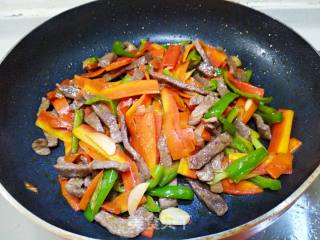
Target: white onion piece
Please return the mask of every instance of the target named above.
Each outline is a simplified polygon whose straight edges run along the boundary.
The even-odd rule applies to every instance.
[[[141,200],[149,185],[149,182],[144,182],[146,183],[141,183],[134,187],[130,193],[128,199],[128,209],[129,215],[133,215],[136,210],[138,206],[141,201]]]
[[[189,223],[190,221],[190,215],[186,212],[184,210],[177,208],[172,207],[162,210],[159,216],[160,222],[165,225],[185,225]]]
[[[245,103],[244,109],[246,110],[244,111],[248,111],[251,107],[253,103],[254,103],[252,99],[247,99]]]
[[[101,149],[109,155],[114,155],[116,151],[116,145],[115,143],[111,138],[104,134],[102,133],[95,132],[88,134],[89,138]]]

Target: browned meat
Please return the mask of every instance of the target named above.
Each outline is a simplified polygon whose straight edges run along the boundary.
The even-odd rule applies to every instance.
[[[39,116],[40,112],[45,111],[49,108],[50,104],[50,102],[47,98],[43,97],[42,96],[40,105],[38,109],[37,116]]]
[[[198,74],[196,74],[193,76],[195,80],[201,84],[201,85],[206,86],[209,84],[209,81],[205,78],[201,76],[199,75],[201,74],[196,73]]]
[[[142,56],[124,68],[125,70],[126,71],[131,70],[137,68],[142,65],[149,64],[147,63],[151,60],[151,56],[147,54],[143,56]]]
[[[70,109],[72,110],[76,110],[83,106],[86,100],[85,99],[81,94],[80,96],[76,97],[72,103],[70,105]]]
[[[227,212],[228,208],[227,204],[221,196],[212,192],[209,190],[207,185],[203,184],[196,180],[188,179],[187,180],[188,182],[191,186],[197,196],[211,211],[216,213],[219,217],[223,215]]]
[[[222,193],[223,191],[223,187],[221,182],[218,182],[218,183],[211,185],[210,186],[210,191],[214,193]]]
[[[160,160],[160,164],[164,166],[168,167],[172,165],[172,159],[167,145],[165,137],[162,135],[160,135],[158,142],[158,147]]]
[[[241,136],[250,141],[251,131],[251,129],[240,120],[238,118],[233,121],[235,122],[233,122],[236,127],[237,131],[239,134]]]
[[[57,164],[54,165],[54,168],[57,170],[58,174],[64,177],[72,178],[73,177],[85,177],[91,173],[92,171],[91,167],[88,165],[79,164],[69,163],[63,162],[65,161],[61,158],[58,158]]]
[[[124,115],[120,113],[119,119],[120,117],[121,134],[124,147],[132,156],[136,163],[139,171],[142,182],[150,178],[150,174],[149,169],[144,160],[138,152],[131,146],[129,142],[127,128]]]
[[[160,73],[152,71],[150,71],[150,75],[154,78],[172,85],[178,88],[190,91],[196,92],[200,94],[205,95],[209,94],[207,91],[193,85],[187,84],[183,82],[179,81],[175,79]]]
[[[117,56],[112,52],[108,53],[107,52],[104,56],[99,59],[99,61],[98,66],[101,67],[105,67],[109,65],[114,61],[116,60]]]
[[[119,70],[118,69],[114,71],[110,72],[107,73],[102,76],[103,79],[107,82],[109,82],[115,79],[120,76],[127,71],[125,70],[127,69],[123,68]]]
[[[223,151],[225,147],[227,147],[231,142],[231,138],[229,134],[227,133],[223,133],[210,142],[203,148],[195,154],[190,157],[189,160],[188,164],[191,169],[199,169],[209,162],[215,155]]]
[[[200,123],[202,117],[208,110],[208,109],[219,99],[215,97],[210,95],[207,95],[203,100],[192,112],[189,118],[188,124],[189,122],[189,124],[194,126]]]
[[[58,88],[64,96],[68,98],[75,99],[80,92],[80,89],[77,88],[71,85],[64,85],[62,86],[58,85]]]
[[[214,79],[218,80],[216,81],[218,82],[217,91],[221,97],[228,93],[229,91],[222,77],[218,77]]]
[[[92,180],[92,176],[90,175],[88,175],[88,176],[84,178],[84,186],[87,188],[90,184]]]
[[[85,191],[85,189],[83,187],[84,183],[84,179],[80,178],[70,178],[65,186],[67,191],[72,195],[77,197],[80,198],[81,198]]]
[[[44,156],[48,155],[52,152],[51,151],[48,146],[48,141],[46,139],[42,138],[39,138],[35,140],[32,143],[32,148],[36,154]]]
[[[139,68],[135,68],[133,72],[132,79],[133,80],[140,80],[144,78],[144,74]]]
[[[208,163],[201,169],[196,171],[196,175],[197,175],[199,180],[204,181],[211,181],[214,177],[215,172],[219,170],[221,170],[222,166],[221,165],[221,161],[222,161],[224,157],[224,153],[219,153]]]
[[[265,139],[270,140],[271,138],[271,133],[270,126],[264,123],[263,119],[260,115],[256,114],[253,114],[253,117],[256,123],[258,131],[261,137]]]
[[[237,65],[235,61],[233,60],[231,56],[228,56],[227,58],[227,62],[229,66],[229,69],[232,74],[236,73],[237,69]]]
[[[118,161],[108,160],[96,160],[96,159],[92,161],[91,166],[93,170],[102,169],[115,169],[121,172],[126,172],[129,168],[129,164],[125,162],[124,163],[116,162]]]
[[[207,55],[202,47],[199,39],[196,39],[194,42],[195,47],[198,52],[202,58],[203,62],[198,66],[198,70],[204,74],[205,75],[209,77],[213,77],[215,72],[215,70],[210,61]]]
[[[116,216],[104,211],[100,211],[95,217],[95,220],[108,230],[111,233],[121,237],[128,238],[133,238],[137,236],[145,230],[149,226],[153,219],[153,214],[147,211],[144,207],[139,207],[133,215],[129,216],[127,219],[122,217]]]
[[[202,137],[202,134],[205,128],[205,127],[203,123],[200,123],[194,130],[194,134],[196,142],[196,146],[203,147],[204,143],[204,141]]]
[[[116,143],[118,143],[122,141],[121,137],[121,133],[115,116],[111,113],[109,109],[105,104],[102,103],[92,104],[92,108],[94,111],[106,126],[109,128],[110,132],[110,136],[112,140]]]
[[[239,80],[240,81],[245,81],[246,79],[246,73],[243,69],[239,68],[238,68],[236,72],[234,74],[235,78]]]
[[[189,102],[188,105],[190,106],[194,106],[198,105],[204,100],[204,96],[197,94],[191,97]]]
[[[84,117],[84,121],[90,126],[96,130],[98,132],[104,133],[105,131],[100,120],[96,114],[97,113],[93,112],[88,115]]]
[[[47,141],[47,146],[50,147],[56,147],[58,144],[58,139],[54,137],[53,137],[44,131],[44,134]]]

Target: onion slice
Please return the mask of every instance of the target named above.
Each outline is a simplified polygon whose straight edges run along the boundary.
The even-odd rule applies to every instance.
[[[134,187],[130,193],[128,199],[128,209],[129,215],[133,215],[136,210],[138,206],[141,201],[141,200],[149,185],[149,182],[144,182],[146,183],[141,183]]]
[[[114,155],[116,151],[116,145],[114,141],[111,138],[104,134],[102,133],[95,132],[88,134],[89,137],[98,147],[109,155]]]
[[[172,207],[162,210],[159,216],[159,219],[162,224],[167,225],[185,225],[189,223],[190,221],[190,215],[186,212],[184,210],[177,208]]]

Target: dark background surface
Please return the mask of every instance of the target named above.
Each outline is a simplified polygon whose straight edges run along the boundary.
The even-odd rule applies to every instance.
[[[134,1],[95,2],[67,12],[42,25],[23,40],[4,61],[0,67],[0,97],[1,105],[0,123],[2,127],[0,134],[0,179],[2,184],[22,205],[41,218],[61,228],[86,236],[110,239],[110,235],[101,227],[96,224],[88,224],[81,214],[73,212],[60,195],[55,172],[52,166],[55,162],[56,157],[63,153],[62,148],[58,149],[49,157],[40,157],[35,155],[30,147],[33,139],[41,136],[41,131],[34,127],[35,116],[41,97],[57,83],[66,78],[72,78],[73,74],[81,71],[81,61],[89,56],[99,56],[104,54],[115,40],[129,40],[138,42],[140,38],[149,37],[152,41],[165,42],[198,37],[214,45],[223,46],[229,54],[238,54],[246,67],[254,70],[253,82],[266,88],[268,95],[275,96],[273,106],[292,109],[296,112],[293,134],[304,142],[304,146],[295,156],[295,174],[281,178],[284,188],[278,192],[268,192],[255,196],[240,197],[224,196],[230,208],[226,215],[221,218],[209,213],[205,207],[196,200],[191,204],[184,201],[182,208],[192,214],[192,224],[188,225],[183,231],[167,228],[157,232],[157,238],[173,239],[202,236],[219,232],[245,223],[270,210],[287,197],[298,187],[319,164],[320,143],[316,140],[320,135],[318,106],[320,102],[319,85],[320,68],[318,55],[299,37],[282,25],[259,13],[241,6],[219,1],[185,1],[181,2],[140,0]],[[24,188],[23,181],[29,181],[42,190],[37,196]]]

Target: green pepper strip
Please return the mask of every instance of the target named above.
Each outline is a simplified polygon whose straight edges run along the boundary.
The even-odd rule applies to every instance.
[[[135,57],[135,54],[128,52],[125,50],[124,51],[125,46],[124,46],[123,42],[119,41],[116,41],[113,43],[112,50],[117,56],[121,56],[130,57],[130,58]]]
[[[84,111],[81,109],[79,109],[75,111],[74,118],[73,129],[74,129],[81,125],[83,121],[84,117]],[[76,136],[72,135],[72,138],[71,151],[73,154],[77,153],[79,148],[79,140]]]
[[[253,145],[255,149],[261,148],[265,148],[265,147],[259,140],[260,137],[258,133],[255,131],[251,129],[251,139],[252,145]]]
[[[210,80],[208,85],[206,86],[204,86],[204,90],[211,91],[215,91],[217,89],[218,85],[218,81],[214,79],[212,80]]]
[[[151,169],[150,173],[152,177],[152,179],[148,181],[150,182],[149,183],[148,190],[150,190],[156,187],[162,178],[164,174],[164,168],[161,164],[157,165]]]
[[[281,181],[269,178],[267,177],[257,176],[252,178],[251,177],[250,181],[262,188],[265,189],[276,190],[280,190],[281,188]]]
[[[118,181],[114,184],[113,189],[113,190],[117,192],[122,193],[125,191],[124,185]]]
[[[262,113],[264,112],[256,111],[256,113],[260,115],[263,119],[265,123],[270,124],[272,124],[277,123],[282,121],[283,117],[283,116],[282,112]]]
[[[210,182],[208,183],[211,184],[215,184],[228,177],[236,183],[238,183],[248,174],[260,164],[268,154],[267,150],[264,148],[259,148],[254,151],[250,153],[245,156],[238,159],[234,161],[223,171],[215,175],[214,179]]]
[[[117,115],[117,105],[115,101],[110,99],[103,96],[96,96],[92,98],[91,98],[87,100],[86,100],[84,104],[89,105],[96,104],[94,103],[101,102],[106,102],[109,106],[111,110],[111,112],[115,115]]]
[[[272,108],[273,107],[268,106],[263,103],[260,102],[258,108],[259,111],[265,113],[271,113],[276,112],[276,109]]]
[[[222,114],[229,105],[231,103],[238,97],[239,97],[239,95],[231,92],[229,92],[225,95],[210,107],[208,111],[204,116],[205,119],[208,119],[212,117],[218,117],[222,115]]]
[[[267,103],[271,102],[273,98],[271,97],[263,97],[256,94],[254,94],[246,93],[240,90],[233,85],[228,79],[227,72],[224,72],[224,80],[228,87],[235,93],[241,96],[248,98],[257,100],[262,102]]]
[[[240,110],[238,107],[233,107],[232,109],[228,114],[226,120],[230,122],[231,123],[233,122],[236,117],[237,117]]]
[[[229,154],[234,153],[237,151],[233,148],[227,147],[224,149],[224,155],[229,156]]]
[[[176,178],[179,165],[179,162],[176,162],[172,164],[173,165],[169,167],[165,167],[164,170],[163,176],[161,180],[158,185],[161,187],[165,186],[166,185],[171,182],[174,178]]]
[[[189,65],[188,69],[192,69],[193,68],[200,63],[202,58],[201,57],[198,52],[194,49],[188,54],[187,60],[189,61]]]
[[[96,188],[84,213],[84,215],[87,220],[91,222],[93,221],[95,216],[98,212],[100,208],[105,200],[117,179],[118,175],[117,171],[116,171],[112,169],[104,171],[102,179],[101,179]]]
[[[189,188],[184,186],[168,186],[170,185],[159,188],[156,188],[149,191],[148,192],[149,195],[157,197],[166,198],[170,198],[188,200],[192,200],[194,196],[194,195],[193,191]]]
[[[252,70],[249,69],[245,71],[245,75],[246,73],[245,78],[245,82],[250,82],[252,74],[253,73]]]
[[[160,212],[161,208],[159,206],[154,200],[151,196],[147,195],[147,201],[144,205],[144,206],[148,211],[153,212]]]
[[[228,121],[224,118],[221,116],[219,116],[218,119],[222,124],[223,125],[223,129],[226,133],[227,132],[232,135],[232,136],[236,134],[236,128],[234,124]]]
[[[215,77],[219,76],[223,76],[223,75],[225,71],[225,69],[223,68],[216,68],[215,71],[214,76],[217,76]]]
[[[246,153],[254,151],[252,143],[247,140],[239,135],[237,133],[233,138],[231,143],[230,146],[240,151],[241,152]]]

